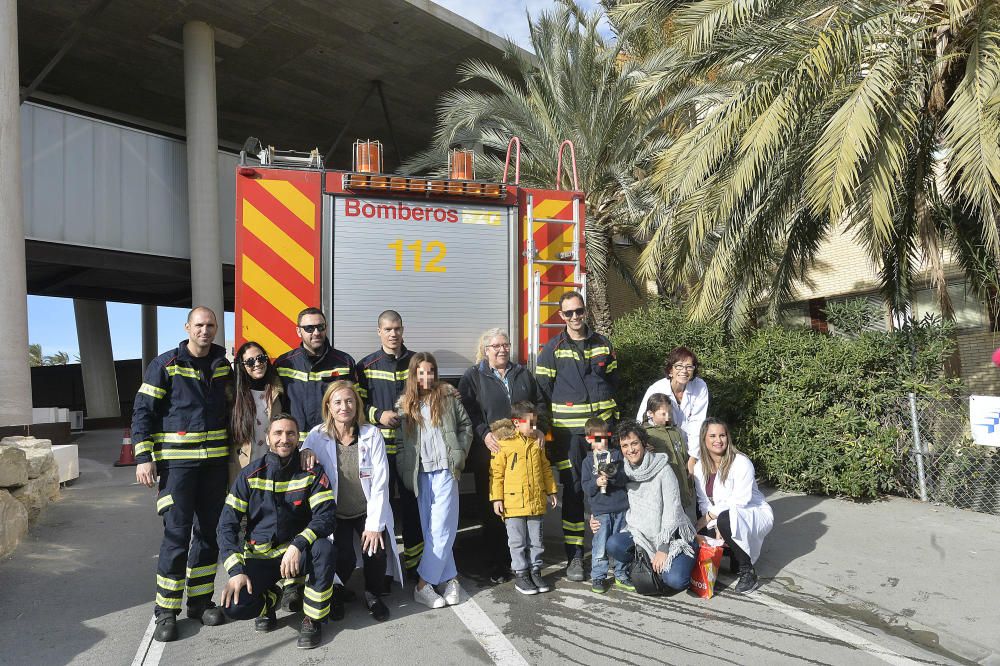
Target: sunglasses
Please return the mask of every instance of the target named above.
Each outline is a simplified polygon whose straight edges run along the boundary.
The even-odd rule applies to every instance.
[[[566,311],[560,311],[565,318],[570,319],[576,317],[581,317],[585,316],[586,312],[586,307],[583,307],[572,310]]]
[[[318,324],[304,325],[298,327],[307,333],[310,334],[317,330],[320,332],[325,332],[327,329],[327,324],[323,323]]]
[[[265,354],[260,354],[260,355],[243,360],[242,363],[248,368],[252,368],[259,364],[265,365],[269,362],[269,357]]]

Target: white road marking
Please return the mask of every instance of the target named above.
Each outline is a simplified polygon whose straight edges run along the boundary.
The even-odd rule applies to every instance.
[[[151,616],[149,623],[139,645],[131,666],[157,666],[161,659],[164,647],[164,643],[152,639],[155,628],[155,616]]]
[[[454,612],[481,645],[494,663],[503,666],[528,666],[527,662],[509,640],[482,609],[467,593],[460,584],[460,604],[450,607]]]
[[[865,652],[887,663],[897,666],[910,666],[919,665],[917,661],[903,656],[835,625],[829,622],[786,604],[761,592],[757,592],[749,597],[755,600],[827,635]]]

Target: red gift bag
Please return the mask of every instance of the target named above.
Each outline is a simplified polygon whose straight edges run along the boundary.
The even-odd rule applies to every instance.
[[[724,548],[724,542],[714,539],[708,539],[700,536],[697,537],[698,547],[695,567],[692,569],[691,580],[689,589],[699,597],[709,599],[714,596],[714,586],[717,579]]]

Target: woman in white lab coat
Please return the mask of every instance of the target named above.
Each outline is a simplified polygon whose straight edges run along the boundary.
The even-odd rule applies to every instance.
[[[380,622],[389,618],[389,610],[378,596],[385,593],[385,577],[388,572],[396,581],[403,583],[388,492],[389,469],[384,440],[379,428],[365,423],[363,406],[354,384],[348,381],[340,380],[330,384],[324,394],[322,412],[324,421],[312,429],[302,447],[303,467],[311,468],[313,460],[318,461],[327,475],[337,502],[337,528],[332,536],[337,548],[336,573],[340,583],[334,585],[331,603],[331,620],[344,617],[345,585],[355,569],[359,558],[363,561],[365,584],[364,600],[370,614]]]
[[[745,594],[756,589],[759,583],[753,564],[758,559],[764,539],[773,527],[773,512],[757,486],[753,463],[732,444],[728,425],[720,419],[708,417],[703,424],[700,439],[700,458],[694,469],[695,483],[701,517],[695,525],[698,530],[724,540],[733,558],[739,565],[739,579],[735,587],[737,593]]]

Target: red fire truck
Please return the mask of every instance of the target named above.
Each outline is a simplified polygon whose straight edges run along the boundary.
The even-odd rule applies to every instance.
[[[517,357],[533,366],[538,349],[562,326],[557,313],[559,296],[566,290],[585,290],[584,195],[575,188],[575,159],[570,141],[564,142],[557,157],[559,176],[553,190],[519,186],[520,142],[514,137],[509,144],[504,179],[498,183],[474,179],[471,151],[452,151],[448,179],[384,174],[381,167],[381,144],[370,141],[355,142],[353,171],[326,169],[317,153],[281,153],[269,147],[255,156],[242,154],[236,177],[236,345],[250,339],[262,343],[273,358],[299,343],[295,331],[296,313],[308,306],[320,306],[332,322],[331,343],[359,359],[377,347],[376,318],[385,309],[398,310],[404,318],[406,345],[413,350],[434,352],[443,377],[457,377],[474,362],[476,340],[483,330],[497,326],[509,329]],[[563,148],[569,149],[574,190],[560,190]],[[513,166],[513,183],[506,175]]]

